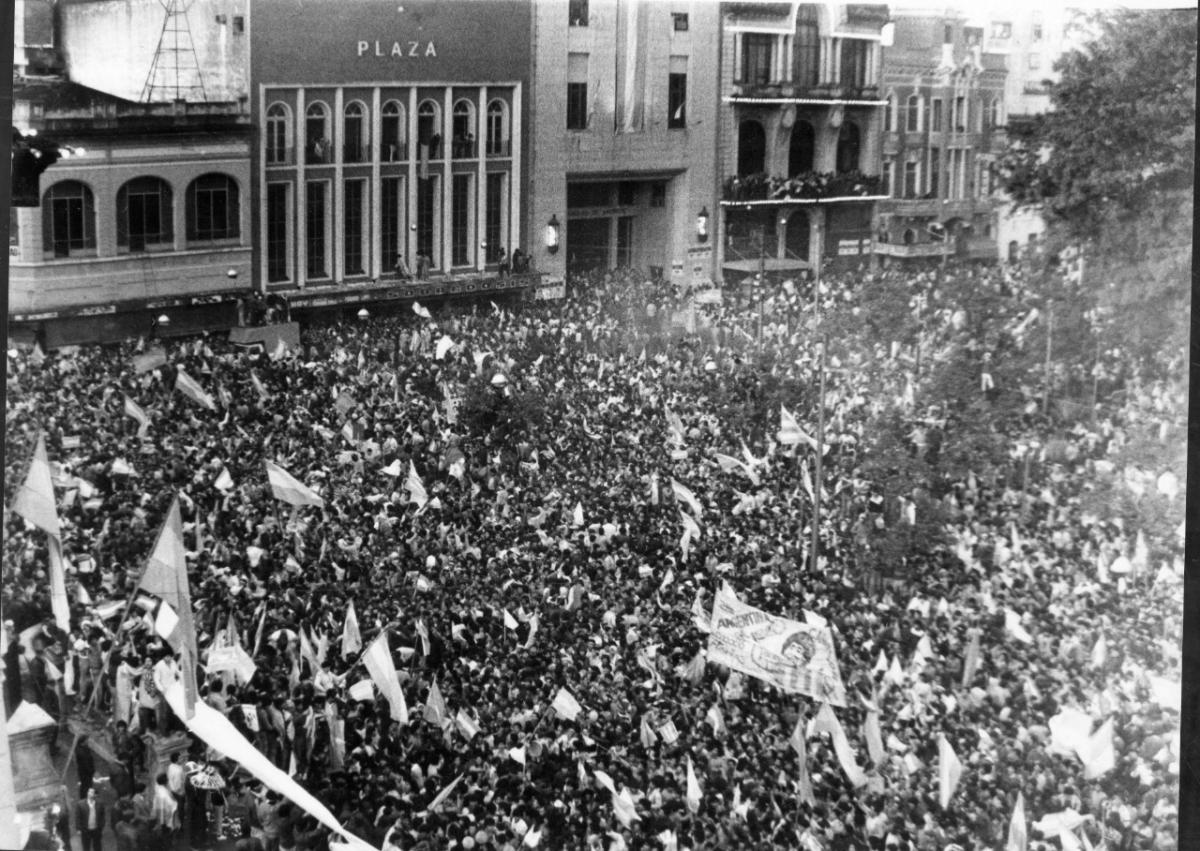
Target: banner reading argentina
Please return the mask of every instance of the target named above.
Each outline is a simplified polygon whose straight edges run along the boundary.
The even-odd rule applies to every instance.
[[[846,695],[835,653],[831,631],[826,627],[814,626],[769,614],[741,602],[726,583],[717,594],[714,601],[708,649],[708,662],[721,664],[763,680],[787,692],[804,694],[840,707],[846,706]]]

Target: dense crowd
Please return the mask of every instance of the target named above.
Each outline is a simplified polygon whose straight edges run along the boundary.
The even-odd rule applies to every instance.
[[[1173,849],[1180,717],[1162,682],[1178,681],[1182,542],[1084,511],[1082,496],[1105,476],[1153,498],[1179,490],[1165,470],[1121,470],[1112,461],[1134,434],[1177,440],[1185,406],[1168,370],[1148,381],[1114,357],[1107,379],[1130,389],[1089,427],[1029,415],[1010,426],[1014,463],[1044,447],[1022,477],[994,471],[938,483],[948,539],[884,584],[865,581],[862,532],[912,521],[863,476],[868,424],[891,406],[913,422],[915,446],[931,431],[953,443],[953,426],[932,426],[911,398],[915,364],[881,338],[828,373],[822,479],[814,483],[813,449],[777,443],[781,400],[814,436],[816,371],[811,284],[790,282],[767,302],[709,304],[628,271],[572,280],[566,301],[446,308],[427,319],[409,312],[305,328],[300,353],[247,353],[215,338],[163,342],[169,364],[137,374],[134,344],[53,352],[9,351],[7,505],[41,432],[55,469],[73,609],[70,636],[46,624],[50,610],[44,537],[10,514],[4,541],[5,695],[10,713],[22,699],[62,718],[65,691],[104,708],[125,775],[113,824],[120,848],[155,848],[190,818],[194,847],[212,841],[230,820],[268,850],[325,848],[333,836],[198,743],[191,756],[211,762],[228,783],[223,793],[194,789],[181,776],[143,777],[138,733],[179,727],[158,693],[155,664],[171,653],[140,618],[119,618],[174,493],[180,494],[201,663],[208,648],[239,641],[258,665],[251,679],[202,672],[201,697],[325,803],[350,831],[379,848],[620,848],[991,849],[1003,847],[1018,791],[1030,823],[1070,810],[1086,819],[1068,839],[1030,829],[1031,847]],[[707,614],[723,581],[748,604],[801,621],[805,611],[829,622],[849,700],[835,711],[868,781],[855,788],[824,731],[808,739],[806,759],[814,800],[804,801],[793,733],[820,705],[705,661]],[[343,624],[352,603],[365,647],[385,628],[412,716],[402,728],[380,692],[354,700],[349,689],[367,676],[356,652],[342,655]],[[930,273],[904,274],[927,362],[952,351],[971,330]],[[1115,766],[1089,779],[1079,758],[1055,749],[1049,720],[1069,709],[1114,725]],[[951,268],[1011,302],[1011,337],[1018,340],[1028,316],[1018,272]],[[292,511],[271,497],[263,462],[270,459],[321,494],[326,507]],[[828,276],[818,296],[828,313],[855,305],[872,278]],[[947,806],[938,804],[938,737],[943,734],[963,763],[962,779]],[[701,534],[680,545],[684,530],[672,478],[698,496]],[[210,412],[171,388],[180,367],[220,400]],[[824,492],[817,566],[810,554],[813,488]],[[863,730],[868,711],[877,711],[885,748],[872,760]],[[127,395],[152,417],[143,441],[122,406]],[[561,687],[583,706],[572,722],[549,707]],[[419,508],[403,487],[411,464],[431,498]],[[686,800],[689,757],[703,794],[695,813]],[[743,459],[759,481],[715,463],[716,452]],[[633,803],[634,818],[596,778],[599,770]],[[981,651],[964,681],[963,668],[973,639]],[[429,707],[434,684],[448,711]],[[429,804],[461,777],[435,812]]]

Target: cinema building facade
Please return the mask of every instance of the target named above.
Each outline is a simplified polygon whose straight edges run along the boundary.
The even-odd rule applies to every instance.
[[[255,281],[266,291],[283,293],[384,282],[397,277],[398,264],[431,277],[470,277],[494,270],[519,247],[528,252],[521,187],[525,171],[530,4],[497,0],[416,0],[406,3],[264,0],[255,3],[252,21],[252,113],[258,129],[254,158]]]

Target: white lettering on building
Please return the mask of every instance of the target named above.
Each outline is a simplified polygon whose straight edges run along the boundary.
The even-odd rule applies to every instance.
[[[437,57],[435,42],[429,41],[424,43],[424,48],[422,54],[422,42],[416,41],[392,41],[390,47],[386,41],[373,40],[358,40],[356,46],[357,56],[372,55],[376,57],[389,57],[395,58],[414,57]]]

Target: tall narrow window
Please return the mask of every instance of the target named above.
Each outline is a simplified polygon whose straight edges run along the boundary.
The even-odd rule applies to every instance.
[[[921,97],[918,95],[910,95],[907,100],[907,119],[906,128],[907,132],[920,132],[921,128]]]
[[[271,164],[286,164],[291,162],[291,140],[290,111],[285,104],[277,102],[269,106],[266,115],[266,163]]]
[[[437,266],[440,261],[440,245],[436,237],[439,208],[439,178],[435,175],[428,178],[418,180],[417,203],[417,251],[429,258],[431,266]]]
[[[890,159],[885,159],[882,164],[882,175],[883,191],[885,195],[891,196],[894,191],[893,187],[894,175],[894,162]]]
[[[349,275],[365,275],[364,227],[366,192],[366,181],[361,179],[345,181],[344,188],[343,230],[344,236],[343,251],[344,274]]]
[[[861,89],[867,85],[867,61],[871,43],[862,39],[848,39],[841,40],[840,85],[854,89]]]
[[[236,181],[228,175],[215,173],[201,176],[189,185],[186,198],[187,232],[187,241],[206,241],[236,239],[240,233],[239,191]]]
[[[687,102],[687,73],[670,73],[668,89],[668,129],[685,129],[687,124],[686,108]]]
[[[424,100],[418,108],[417,127],[418,143],[421,147],[421,159],[440,159],[443,155],[441,149],[442,136],[440,131],[441,121],[441,112],[438,104],[431,100]]]
[[[928,192],[931,197],[936,198],[939,196],[940,186],[940,149],[932,146],[929,150]]]
[[[329,278],[328,253],[326,248],[328,232],[327,221],[328,208],[326,196],[327,185],[326,181],[312,181],[307,183],[306,192],[306,251],[307,259],[306,270],[309,279]]]
[[[470,215],[473,199],[470,174],[454,174],[453,179],[452,204],[451,262],[456,266],[463,266],[471,263],[470,250]]]
[[[328,111],[324,103],[314,102],[307,107],[305,122],[305,142],[306,162],[313,163],[330,163],[331,143],[328,137]]]
[[[569,26],[576,27],[583,27],[588,26],[589,13],[588,4],[588,0],[569,0],[568,9]]]
[[[403,201],[400,178],[384,178],[381,182],[380,190],[381,210],[381,257],[383,269],[386,273],[394,270],[402,252],[401,205]],[[412,265],[406,261],[407,265],[411,271]]]
[[[904,179],[904,197],[910,199],[917,197],[917,162],[905,162]]]
[[[966,109],[966,98],[962,96],[956,97],[953,105],[952,128],[955,132],[965,132],[967,120]]]
[[[499,255],[500,250],[504,248],[503,229],[503,214],[506,206],[505,187],[506,174],[501,173],[489,173],[487,177],[486,194],[485,233],[489,262],[496,262]]]
[[[838,173],[845,173],[857,170],[859,166],[859,160],[861,141],[861,135],[857,124],[851,121],[844,121],[839,132],[836,153],[836,167]]]
[[[289,280],[289,232],[290,183],[268,183],[267,192],[266,219],[266,230],[267,282],[281,282]]]
[[[772,82],[773,46],[775,39],[772,35],[760,33],[744,33],[742,39],[742,73],[741,82],[750,85],[765,85]]]
[[[934,132],[941,132],[943,129],[943,102],[941,98],[934,98],[931,102],[931,124],[930,129]]]
[[[802,120],[797,120],[790,131],[788,175],[793,176],[812,171],[814,163],[815,145],[815,130],[810,122]]]
[[[384,104],[381,114],[381,158],[383,162],[394,162],[403,160],[407,158],[407,154],[405,142],[407,132],[404,107],[397,101],[392,100]]]
[[[139,177],[123,185],[117,195],[118,216],[117,221],[117,243],[120,248],[133,252],[139,252],[157,248],[171,247],[173,240],[172,190],[166,182],[156,177]]]
[[[818,21],[818,8],[816,4],[801,4],[797,11],[793,55],[794,84],[802,88],[820,85],[820,41]]]
[[[628,268],[632,266],[634,235],[634,228],[635,216],[622,216],[617,219],[617,248],[616,264],[618,268]]]
[[[366,128],[366,109],[360,102],[351,102],[345,106],[344,115],[344,130],[343,161],[347,163],[359,163],[368,160],[369,137]]]
[[[567,110],[566,121],[568,130],[585,130],[587,126],[587,83],[569,82],[567,86]]]
[[[96,246],[94,198],[91,189],[79,181],[68,180],[56,183],[47,190],[43,198],[42,209],[43,235],[43,250],[46,256],[65,258],[77,252],[93,252]]]
[[[885,130],[888,132],[895,132],[899,129],[898,116],[898,99],[894,92],[888,92],[885,120]]]
[[[454,104],[452,116],[452,156],[457,159],[462,158],[473,158],[475,154],[475,109],[473,104],[466,100],[459,100]]]
[[[503,100],[492,100],[487,106],[486,125],[487,134],[486,151],[488,156],[509,156],[508,144],[507,105]]]

